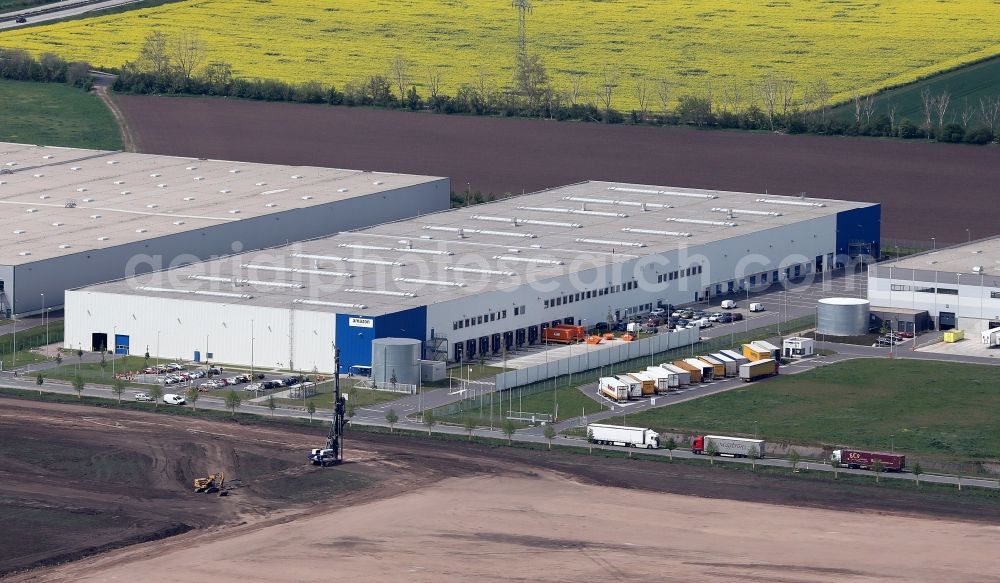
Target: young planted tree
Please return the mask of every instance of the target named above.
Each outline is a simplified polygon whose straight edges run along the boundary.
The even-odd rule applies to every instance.
[[[789,450],[787,458],[791,466],[793,474],[798,472],[798,465],[801,461],[801,454],[794,448]]]
[[[677,443],[674,437],[670,436],[665,442],[664,447],[668,450],[668,454],[671,461],[673,460],[672,451],[677,448]]]
[[[102,379],[103,379],[106,371],[107,365],[106,352],[102,349],[101,354],[100,366],[102,373]]]
[[[594,437],[592,429],[588,427],[587,432],[587,439],[589,446],[589,453],[592,453],[592,448],[594,441]]]
[[[310,423],[312,423],[314,415],[316,411],[316,406],[314,401],[309,401],[307,407],[307,412],[309,416]]]
[[[116,396],[117,402],[120,405],[122,397],[126,387],[125,382],[119,378],[115,378],[112,383],[112,393]]]
[[[80,375],[76,375],[72,381],[72,385],[78,396],[78,399],[82,399],[82,393],[85,387],[85,383],[83,379]]]
[[[715,442],[710,440],[707,445],[705,451],[710,459],[710,464],[714,466],[714,457],[718,455],[719,452],[718,447]]]
[[[267,397],[266,404],[270,412],[273,419],[274,415],[277,405],[273,393]]]
[[[557,433],[554,426],[550,424],[547,424],[544,429],[544,436],[548,442],[548,449],[551,450],[552,446],[552,440],[556,437]]]
[[[468,416],[463,419],[463,426],[466,431],[468,435],[468,440],[471,441],[473,433],[477,425],[473,417]]]
[[[922,473],[922,467],[918,460],[914,465],[911,471],[915,477],[917,489],[920,487],[920,476]]]
[[[163,396],[163,388],[159,385],[153,385],[149,392],[149,393],[154,404],[154,409],[158,408],[158,404]]]
[[[880,475],[884,470],[884,465],[882,461],[878,459],[875,459],[870,467],[875,474],[876,478],[876,483],[878,484],[880,480]]]
[[[395,425],[399,419],[398,415],[394,409],[390,408],[385,415],[385,420],[389,425],[390,429],[390,433],[392,433]]]
[[[352,419],[356,414],[357,410],[357,406],[353,401],[348,401],[345,410],[345,416],[350,424]]]
[[[748,450],[747,455],[751,460],[752,470],[755,470],[756,462],[760,455],[760,450],[756,445],[752,445]]]
[[[41,386],[42,386],[44,382],[44,378],[42,374],[38,373],[36,377],[36,385]]]
[[[191,403],[193,410],[198,410],[196,405],[201,393],[197,386],[192,386],[187,390],[186,395],[186,399]]]
[[[512,445],[512,436],[516,431],[516,427],[513,421],[509,419],[505,419],[503,422],[501,427],[502,431],[508,440],[508,445]]]
[[[430,436],[432,432],[433,427],[437,422],[437,421],[432,410],[427,410],[423,412],[422,419],[423,423],[427,426],[428,430],[428,435]]]
[[[235,418],[235,412],[242,404],[242,398],[235,390],[231,389],[226,395],[224,399],[225,405],[231,412],[231,416]]]
[[[830,461],[830,464],[833,470],[834,476],[837,480],[839,476],[839,470],[842,465],[841,461],[838,458],[832,457]]]

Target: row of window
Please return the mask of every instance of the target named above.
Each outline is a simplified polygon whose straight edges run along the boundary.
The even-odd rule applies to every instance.
[[[606,287],[595,290],[590,290],[573,293],[544,300],[543,305],[545,309],[551,308],[559,306],[615,293],[632,290],[638,288],[638,283],[633,280],[620,284]]]
[[[700,265],[695,265],[681,270],[677,270],[664,274],[659,274],[657,280],[658,283],[662,283],[665,281],[673,281],[681,278],[682,277],[687,277],[697,275],[703,273],[703,267]]]
[[[467,318],[453,322],[453,330],[457,330],[472,326],[479,325],[507,318],[507,310],[503,309],[496,312],[492,312],[479,316]],[[520,306],[515,306],[513,311],[515,316],[524,315],[526,312],[526,306],[522,305]]]
[[[909,285],[895,284],[891,284],[891,291],[897,291],[908,292],[910,291],[924,293],[935,293],[947,295],[958,295],[958,290],[951,288],[919,287]],[[999,297],[997,296],[991,294],[991,297]]]

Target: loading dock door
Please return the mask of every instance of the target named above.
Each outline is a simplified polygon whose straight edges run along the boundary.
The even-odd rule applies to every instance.
[[[465,359],[470,360],[474,358],[477,353],[477,343],[476,339],[471,339],[466,341]]]
[[[108,344],[107,333],[92,333],[92,345],[91,350],[95,352],[101,352],[106,351]]]
[[[495,354],[501,351],[501,333],[496,333],[491,336],[491,352]]]
[[[128,355],[129,351],[130,337],[127,335],[115,335],[115,355]]]
[[[463,358],[463,350],[464,342],[455,342],[453,348],[454,352],[453,359],[456,362],[462,362]]]
[[[526,343],[526,329],[523,328],[516,330],[515,337],[516,335],[516,345],[520,347]]]
[[[940,331],[954,329],[956,325],[955,313],[949,312],[939,312],[939,319],[938,323]]]
[[[537,343],[539,338],[539,326],[529,326],[527,330],[527,338],[528,344],[532,345]]]

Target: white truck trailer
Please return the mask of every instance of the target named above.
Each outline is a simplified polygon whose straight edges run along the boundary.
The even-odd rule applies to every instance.
[[[678,382],[680,387],[688,387],[691,383],[691,377],[690,372],[671,363],[664,363],[659,365],[666,370],[678,374]]]
[[[599,389],[601,394],[607,398],[620,403],[626,402],[629,397],[629,385],[614,377],[603,377],[599,379]]]
[[[599,444],[654,449],[659,448],[659,434],[647,428],[611,425],[592,423],[588,425],[588,438],[591,442]]]
[[[756,457],[761,458],[765,457],[766,443],[762,440],[723,436],[706,435],[695,437],[692,442],[692,452],[699,455],[713,453],[717,455],[731,457]],[[712,453],[713,445],[715,451]]]
[[[709,355],[725,365],[725,377],[734,377],[738,375],[739,371],[739,363],[735,360],[721,353],[713,353]]]
[[[679,387],[679,374],[668,370],[659,366],[651,366],[646,369],[647,373],[656,379],[657,392],[661,394],[668,392]]]
[[[616,375],[616,378],[620,381],[628,385],[628,399],[639,399],[643,396],[641,383],[626,373],[621,375]]]

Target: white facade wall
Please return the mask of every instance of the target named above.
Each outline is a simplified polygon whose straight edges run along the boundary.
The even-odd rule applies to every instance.
[[[609,312],[624,317],[632,313],[631,308],[648,304],[655,306],[658,300],[674,304],[690,303],[708,288],[712,296],[716,295],[714,284],[721,283],[725,295],[729,280],[735,280],[735,287],[739,290],[741,277],[768,271],[768,285],[771,274],[777,269],[782,280],[786,266],[802,265],[802,276],[812,273],[816,256],[823,255],[824,266],[829,266],[828,256],[836,250],[836,215],[831,215],[663,254],[642,257],[606,268],[594,269],[507,290],[486,292],[428,306],[428,338],[433,328],[435,336],[448,338],[450,360],[453,356],[454,343],[570,318],[588,327],[606,320]],[[636,277],[639,285],[634,289],[545,308],[544,300],[622,283]],[[699,275],[658,283],[658,276],[694,264],[703,265],[703,272]],[[455,321],[504,311],[507,317],[455,330]],[[514,315],[515,308],[525,307],[525,314]],[[638,256],[643,250],[630,251]]]
[[[94,333],[106,333],[111,347],[115,333],[129,335],[130,355],[141,356],[148,350],[151,356],[163,359],[192,361],[195,351],[200,351],[203,362],[211,352],[213,363],[253,366],[263,369],[289,369],[328,372],[333,370],[332,345],[335,339],[335,314],[296,310],[199,301],[195,299],[146,297],[139,292],[132,294],[111,294],[83,291],[71,291],[66,293],[65,347],[90,351]]]
[[[5,265],[0,265],[0,281],[4,281],[3,292],[6,296],[8,302],[13,306],[14,282],[14,271],[13,267]],[[6,313],[0,313],[0,317],[7,317]]]
[[[869,299],[873,307],[901,309],[924,310],[937,322],[941,312],[955,313],[958,320],[958,327],[970,332],[980,332],[988,328],[988,321],[1000,321],[1000,298],[992,295],[1000,296],[1000,277],[994,275],[974,274],[939,273],[936,281],[924,281],[897,277],[912,274],[911,270],[893,269],[893,279],[889,277],[890,269],[883,267],[869,273],[868,288]],[[956,289],[958,294],[937,293],[941,289]],[[921,280],[934,278],[923,276]],[[924,288],[932,291],[916,291]]]

